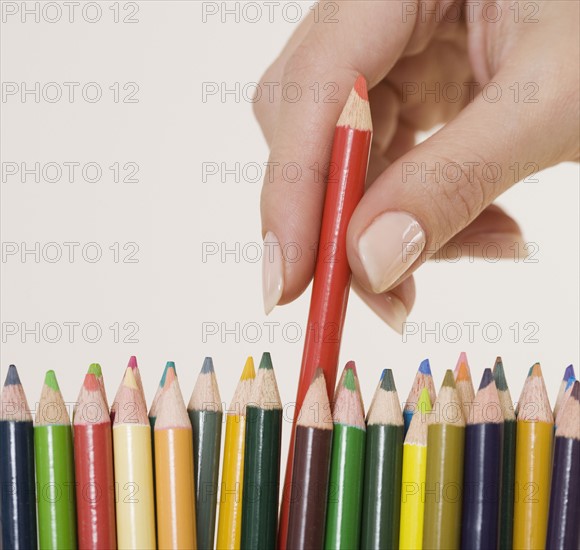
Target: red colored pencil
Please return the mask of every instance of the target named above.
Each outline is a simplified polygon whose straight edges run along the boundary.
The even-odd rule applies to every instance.
[[[116,535],[112,441],[111,424],[107,405],[104,400],[98,380],[94,374],[90,373],[86,375],[79,397],[74,418],[74,445],[78,534],[78,546],[84,550],[114,550],[116,546]]]
[[[301,410],[304,398],[317,368],[323,368],[328,394],[333,395],[337,372],[341,336],[347,305],[351,278],[346,249],[346,232],[353,212],[363,195],[367,171],[372,132],[372,128],[366,81],[360,75],[356,81],[338,121],[335,131],[319,243],[310,308],[292,430],[280,517],[278,542],[280,550],[285,550],[288,530],[290,488],[292,479],[296,413]]]

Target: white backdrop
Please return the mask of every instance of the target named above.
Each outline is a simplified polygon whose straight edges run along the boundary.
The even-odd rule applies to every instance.
[[[166,360],[175,360],[186,401],[205,355],[213,355],[223,401],[229,402],[246,356],[271,350],[284,403],[294,400],[302,350],[301,331],[306,322],[310,290],[292,305],[276,308],[268,318],[263,315],[261,292],[259,193],[255,165],[263,166],[269,154],[248,100],[256,82],[295,28],[298,9],[306,13],[309,3],[273,3],[272,23],[265,9],[257,23],[250,22],[257,12],[243,14],[242,5],[228,4],[239,16],[224,14],[221,2],[91,2],[88,9],[59,15],[58,8],[41,1],[37,14],[22,16],[24,6],[34,10],[34,3],[3,2],[1,49],[2,104],[1,269],[2,373],[11,362],[17,365],[31,405],[39,398],[44,370],[56,369],[66,401],[74,400],[88,365],[96,360],[103,366],[109,397],[113,397],[130,354],[137,354],[149,403]],[[420,359],[430,357],[437,387],[446,368],[452,368],[461,350],[467,351],[475,378],[501,353],[515,400],[530,364],[541,361],[552,400],[566,365],[578,362],[579,166],[569,163],[538,174],[537,181],[517,185],[499,200],[520,222],[537,262],[446,262],[426,264],[417,274],[417,301],[409,320],[420,333],[403,338],[388,328],[355,296],[351,296],[340,362],[356,359],[367,404],[382,368],[393,367],[401,400],[405,399]],[[40,182],[32,171],[37,162]]]

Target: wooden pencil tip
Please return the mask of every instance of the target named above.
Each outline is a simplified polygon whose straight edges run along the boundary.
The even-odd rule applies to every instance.
[[[423,374],[428,375],[432,375],[432,371],[431,373],[429,358],[423,360],[420,364],[418,371]]]
[[[575,377],[574,367],[571,363],[565,370],[563,378],[564,382],[572,377]]]
[[[532,367],[530,374],[530,376],[535,377],[541,377],[542,375],[542,373],[540,363],[535,363]]]
[[[102,369],[99,363],[91,363],[88,369],[88,374],[93,374],[97,377],[102,377]]]
[[[100,386],[97,377],[94,373],[87,373],[84,380],[83,384],[84,388],[88,391],[100,391]]]
[[[270,352],[264,352],[261,359],[260,363],[259,368],[260,369],[272,370],[273,368]]]
[[[168,372],[170,370],[176,371],[175,364],[175,362],[171,361],[167,361],[160,381],[159,385],[162,389],[165,385]]]
[[[493,375],[495,380],[496,386],[499,391],[506,391],[508,388],[502,361],[501,357],[497,357],[493,369]]]
[[[575,376],[571,376],[573,377],[568,378],[567,382],[566,380],[565,390],[568,390],[573,384],[576,380]]]
[[[461,380],[470,380],[470,375],[469,368],[466,354],[465,352],[461,352],[454,371],[456,381]]]
[[[138,389],[137,383],[135,377],[133,369],[131,367],[127,367],[123,380],[123,385],[130,388],[134,389]]]
[[[214,368],[213,361],[211,357],[206,357],[204,360],[201,370],[202,375],[203,374],[209,374],[214,372]]]
[[[356,80],[354,84],[354,88],[357,93],[362,100],[368,101],[368,91],[367,84],[366,80],[363,75],[359,75]]]
[[[128,363],[128,367],[132,369],[134,369],[138,368],[137,360],[136,356],[131,356]]]
[[[479,388],[479,390],[481,390],[488,386],[490,383],[494,381],[494,377],[491,369],[490,368],[486,368],[483,373]]]
[[[20,385],[21,383],[18,372],[15,365],[11,364],[9,367],[6,378],[5,382],[5,386],[16,385]]]
[[[176,373],[175,369],[171,367],[167,369],[164,386],[164,389],[170,387],[173,382],[175,381],[176,377]]]
[[[355,391],[356,390],[356,386],[354,370],[352,368],[348,368],[345,373],[344,379],[343,382],[343,386],[347,389],[351,391]]]
[[[60,390],[54,370],[48,370],[45,375],[44,384],[49,387],[55,391],[60,391]]]
[[[352,370],[355,375],[357,375],[357,371],[355,361],[351,360],[349,360],[346,364],[344,370],[345,372],[345,374],[348,369]]]
[[[392,370],[390,369],[385,369],[384,374],[381,380],[381,387],[383,390],[392,392],[396,391],[395,383]]]
[[[448,369],[445,374],[442,384],[442,387],[449,387],[454,388],[456,387],[453,373],[454,372],[449,369]]]
[[[246,380],[254,379],[256,374],[255,373],[254,361],[252,356],[249,356],[246,361],[245,365],[242,371],[240,378],[241,381]]]

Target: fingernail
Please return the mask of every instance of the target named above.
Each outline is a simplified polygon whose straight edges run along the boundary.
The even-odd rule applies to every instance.
[[[284,286],[284,276],[282,251],[278,240],[275,234],[271,232],[267,232],[264,240],[263,263],[262,276],[264,309],[266,314],[270,313],[278,303],[282,295]]]
[[[375,310],[382,320],[389,325],[389,326],[400,334],[403,332],[403,324],[406,320],[408,316],[408,312],[402,301],[390,292],[380,296],[383,298],[386,305]]]
[[[413,263],[422,251],[426,243],[425,235],[419,223],[408,213],[391,211],[383,214],[376,218],[360,237],[358,244],[358,251],[361,262],[374,292],[381,293],[388,289]]]

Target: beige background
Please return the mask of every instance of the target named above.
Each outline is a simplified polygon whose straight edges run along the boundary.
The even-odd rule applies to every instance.
[[[5,254],[1,266],[2,372],[11,363],[17,364],[31,405],[38,399],[44,370],[55,368],[66,400],[74,400],[89,362],[99,361],[104,369],[109,397],[113,396],[129,356],[137,354],[149,403],[166,359],[175,360],[187,401],[205,354],[214,356],[223,401],[229,401],[246,356],[271,350],[284,403],[294,399],[303,340],[296,341],[296,324],[304,328],[310,291],[293,304],[277,309],[266,319],[262,311],[260,262],[254,260],[260,241],[259,197],[261,183],[215,177],[202,182],[202,163],[265,163],[268,152],[248,101],[229,96],[222,103],[216,95],[202,101],[203,82],[220,87],[255,82],[297,26],[280,15],[283,3],[274,8],[274,21],[220,21],[220,15],[202,19],[202,1],[119,3],[120,17],[129,17],[137,5],[136,23],[114,23],[113,2],[101,2],[102,19],[90,25],[77,13],[73,23],[39,21],[21,22],[20,15],[8,16],[2,27],[1,79],[5,83],[81,82],[74,102],[21,101],[21,95],[2,98],[1,154],[3,163],[97,163],[103,171],[100,182],[74,181],[23,183],[14,175],[1,183],[1,236]],[[406,396],[420,359],[430,357],[438,387],[445,369],[453,367],[460,351],[467,351],[476,379],[501,353],[515,399],[532,362],[541,360],[552,399],[566,364],[578,364],[578,165],[565,164],[539,174],[537,183],[518,184],[499,201],[520,221],[527,239],[533,242],[536,262],[469,262],[428,264],[417,273],[417,303],[408,321],[432,330],[439,322],[441,342],[415,335],[403,342],[355,297],[351,298],[340,362],[356,359],[367,404],[382,368],[393,367],[402,401]],[[111,167],[116,162],[138,164],[137,183],[114,183]],[[88,82],[98,82],[104,94],[96,104],[83,101],[79,89]],[[38,242],[42,248],[40,262],[6,253]],[[135,89],[129,82],[138,83],[137,103],[115,103],[111,86],[118,82],[122,98]],[[98,242],[103,257],[94,264],[82,258],[81,246]],[[239,249],[239,255],[202,257],[203,243],[211,250]],[[115,342],[113,324],[118,323],[121,341],[139,327],[133,342]],[[40,323],[39,343],[32,332],[22,343],[22,323],[30,329]],[[68,261],[64,242],[78,242],[73,263]],[[59,242],[64,258],[51,264],[56,250],[45,244]],[[496,344],[494,325],[484,334],[482,326],[496,322],[503,334]],[[481,323],[470,342],[466,323]],[[442,341],[456,338],[452,322],[464,328],[458,342]],[[71,343],[65,323],[79,323]],[[203,327],[219,328],[219,334],[203,338]],[[137,263],[114,262],[115,245],[122,257]],[[96,325],[103,331],[99,341],[91,344]],[[63,333],[59,342],[50,343],[59,327]],[[515,324],[519,325],[519,341],[514,337]],[[299,4],[305,14],[309,4]]]

